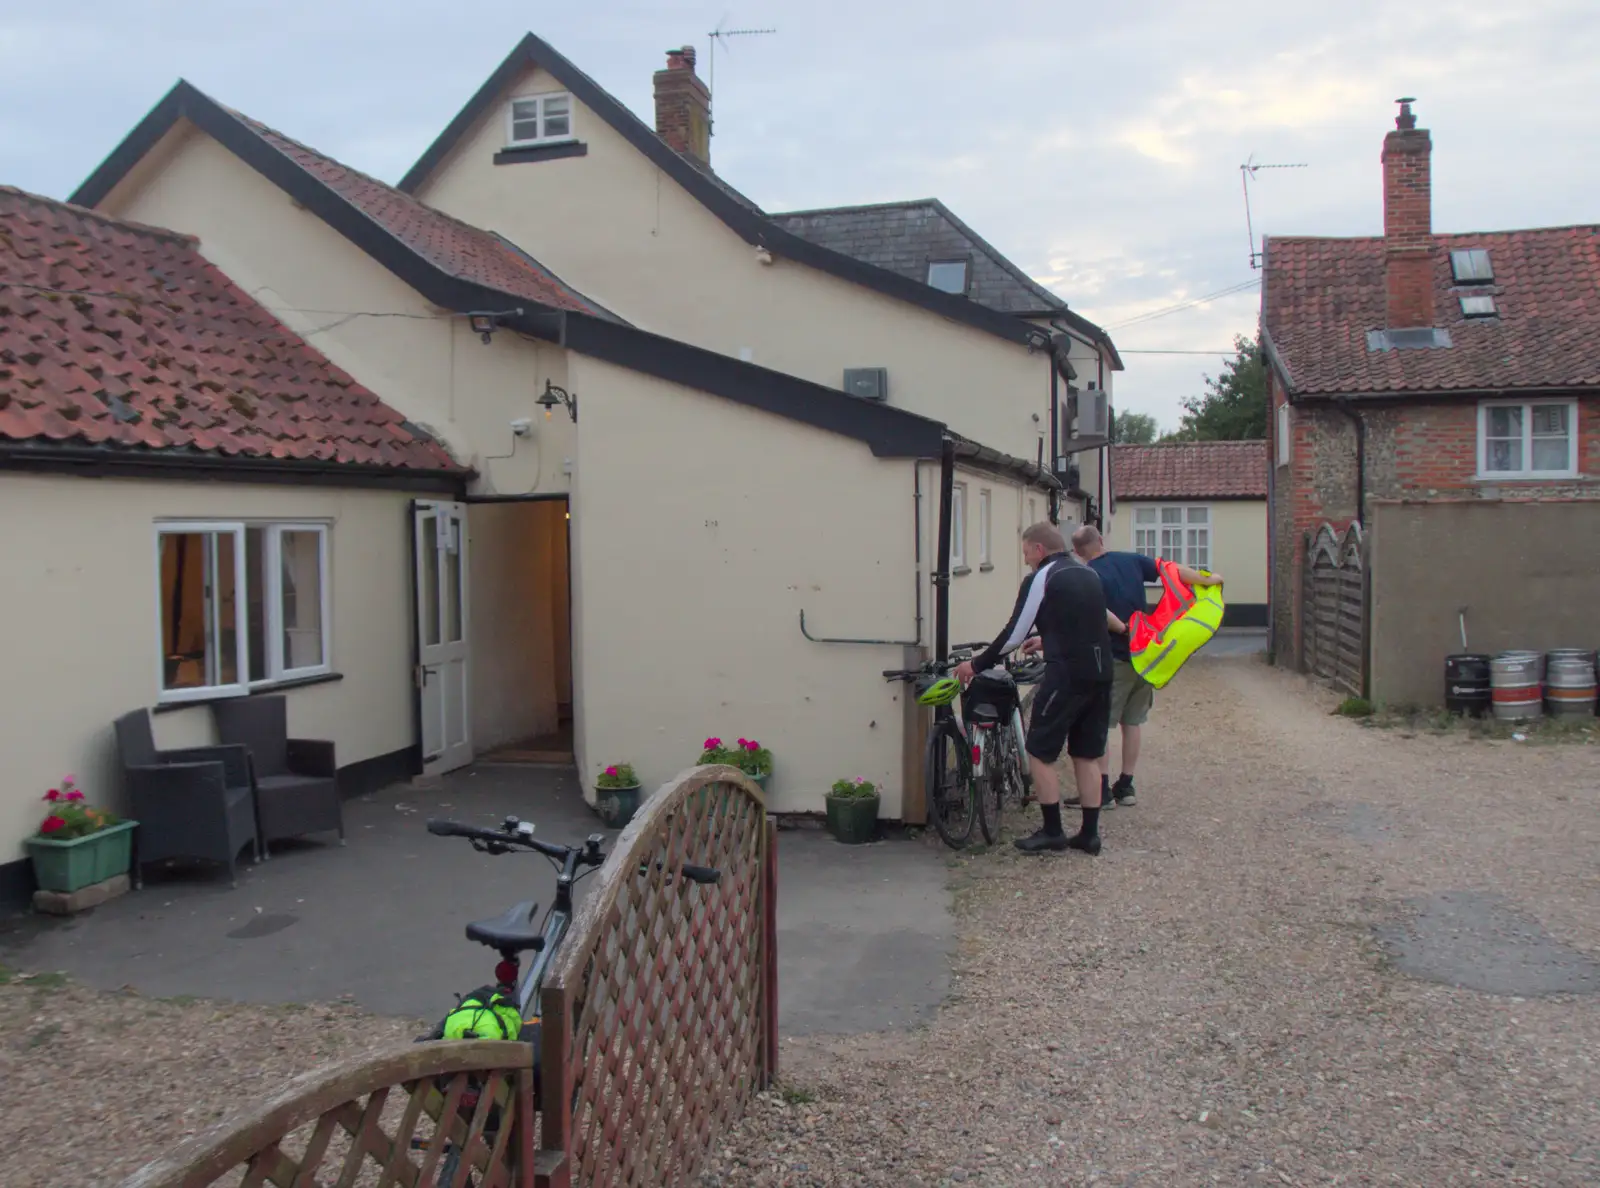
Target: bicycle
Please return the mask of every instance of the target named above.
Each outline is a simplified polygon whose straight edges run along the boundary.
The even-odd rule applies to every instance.
[[[1022,686],[1035,684],[1043,676],[1043,660],[1019,660],[1008,656],[1002,665],[975,676],[963,695],[962,718],[972,724],[972,752],[978,818],[985,841],[991,845],[999,840],[1007,801],[1020,809],[1032,801],[1032,781],[1025,757],[1025,732],[1022,714]]]
[[[934,709],[934,721],[927,740],[924,778],[930,817],[941,839],[954,850],[964,848],[971,836],[978,810],[973,778],[974,745],[951,707],[960,695],[960,687],[951,674],[956,667],[988,644],[954,645],[947,660],[929,659],[916,669],[883,671],[884,680],[911,683],[918,703]]]
[[[485,1007],[493,994],[511,999],[520,1025],[514,1039],[531,1044],[535,1105],[538,1109],[540,1090],[540,1019],[537,1008],[545,977],[572,923],[574,885],[605,864],[604,834],[591,834],[581,847],[552,844],[534,838],[534,824],[508,816],[499,831],[442,819],[430,819],[425,828],[435,836],[467,838],[477,852],[498,855],[516,851],[537,853],[552,861],[557,871],[556,898],[541,923],[535,923],[539,905],[534,899],[518,903],[499,916],[467,924],[465,936],[496,951],[500,958],[494,969],[494,986],[464,997],[463,1002],[486,991]],[[454,1143],[446,1139],[436,1185],[441,1188],[455,1184],[461,1153]],[[699,885],[715,885],[721,880],[720,870],[686,863],[678,869],[681,877]],[[461,1096],[458,1114],[469,1119],[478,1104],[482,1082],[472,1082]],[[429,1034],[416,1037],[416,1043],[444,1040],[446,1020],[441,1020]],[[485,1132],[490,1138],[498,1129],[498,1108],[492,1108]],[[523,953],[537,954],[524,975],[521,959]],[[429,1149],[428,1139],[412,1139],[412,1150]],[[503,1034],[479,1037],[469,1031],[466,1038],[507,1038]],[[463,1188],[475,1188],[470,1173]]]

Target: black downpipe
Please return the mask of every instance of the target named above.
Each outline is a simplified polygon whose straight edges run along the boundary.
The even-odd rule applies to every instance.
[[[1094,526],[1099,530],[1104,530],[1106,517],[1110,514],[1111,509],[1108,503],[1111,495],[1110,474],[1110,442],[1101,449],[1102,456],[1097,485],[1097,494],[1098,498]],[[1104,393],[1104,354],[1096,349],[1097,367],[1097,389]],[[1114,436],[1114,413],[1107,395],[1107,422],[1108,436]]]
[[[1055,474],[1056,460],[1061,456],[1059,414],[1060,405],[1059,394],[1059,370],[1053,348],[1050,354],[1050,440],[1050,465],[1048,469],[1051,474]],[[1059,524],[1059,490],[1053,489],[1049,492],[1050,508],[1050,521],[1054,524]]]
[[[937,570],[933,579],[936,599],[935,612],[935,654],[939,661],[947,661],[949,654],[949,592],[951,576],[950,567],[955,450],[954,442],[947,438],[943,442],[941,461]]]
[[[1365,506],[1365,429],[1364,420],[1351,406],[1348,400],[1340,399],[1334,402],[1336,408],[1351,420],[1355,428],[1356,440],[1356,503],[1357,521],[1361,523],[1364,531],[1366,527]]]

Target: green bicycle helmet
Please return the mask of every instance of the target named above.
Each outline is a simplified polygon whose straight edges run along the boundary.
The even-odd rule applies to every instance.
[[[930,675],[919,678],[914,685],[916,700],[920,705],[937,707],[949,705],[960,695],[962,686],[956,678],[948,675],[936,676]]]

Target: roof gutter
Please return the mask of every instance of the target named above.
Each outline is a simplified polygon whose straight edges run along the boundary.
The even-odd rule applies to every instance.
[[[463,492],[477,472],[468,468],[430,470],[402,466],[270,458],[89,446],[17,443],[0,443],[0,470],[69,473],[85,477],[129,477],[391,488],[421,491]]]
[[[1062,484],[1044,468],[1036,464],[980,444],[950,431],[945,438],[951,448],[950,456],[968,468],[1019,481],[1025,485],[1049,492],[1059,492],[1063,490]]]

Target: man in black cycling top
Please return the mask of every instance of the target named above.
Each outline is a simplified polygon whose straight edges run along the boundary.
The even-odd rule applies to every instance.
[[[1127,626],[1107,609],[1103,585],[1095,572],[1069,553],[1062,533],[1053,525],[1041,521],[1023,532],[1023,556],[1032,572],[1022,584],[1013,614],[1001,635],[979,655],[957,667],[954,674],[965,684],[1023,644],[1037,623],[1046,670],[1036,692],[1026,744],[1034,788],[1044,816],[1044,828],[1013,843],[1027,853],[1076,849],[1096,856],[1102,848],[1097,826],[1100,808],[1099,761],[1106,748],[1113,671],[1109,631],[1125,632]],[[1060,792],[1055,766],[1064,747],[1071,758],[1082,809],[1082,824],[1078,834],[1067,838],[1061,824]]]

